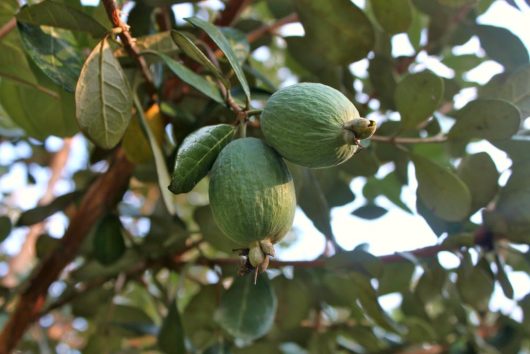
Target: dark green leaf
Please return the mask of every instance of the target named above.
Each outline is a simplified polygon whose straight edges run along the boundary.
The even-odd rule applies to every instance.
[[[379,281],[379,285],[377,291],[379,296],[395,292],[405,292],[409,290],[413,274],[416,268],[413,263],[403,259],[403,261],[398,264],[385,264],[383,268],[383,274]]]
[[[163,322],[158,335],[158,347],[164,352],[169,354],[174,353],[186,353],[184,338],[184,332],[176,302],[173,300],[169,306],[168,312]]]
[[[35,253],[37,257],[41,260],[49,256],[55,249],[60,243],[60,239],[54,238],[47,234],[41,234],[38,238],[35,244]]]
[[[494,288],[494,282],[489,265],[487,269],[482,266],[480,262],[477,266],[474,266],[468,253],[466,253],[461,265],[457,271],[458,277],[456,284],[456,286],[463,302],[480,311],[484,311],[487,310],[490,296]]]
[[[295,0],[296,9],[308,37],[310,41],[317,43],[320,49],[320,53],[331,62],[337,64],[347,64],[364,58],[373,47],[375,40],[375,36],[373,28],[368,18],[361,9],[348,0],[330,0],[326,1],[312,0]]]
[[[510,137],[518,131],[521,123],[520,113],[517,107],[508,102],[503,100],[485,99],[479,99],[470,102],[466,106],[456,113],[457,121],[451,129],[449,133],[449,138],[453,140],[474,138],[493,139],[505,139]]]
[[[114,56],[107,38],[104,38],[92,51],[84,64],[80,74],[76,89],[76,116],[81,129],[95,144],[105,149],[111,149],[120,142],[130,121],[132,105],[132,97],[127,79],[118,61]]]
[[[141,125],[147,136],[154,157],[160,191],[161,191],[162,199],[166,208],[170,215],[176,215],[176,210],[172,195],[167,188],[171,181],[164,155],[158,143],[156,138],[151,129],[143,112],[142,107],[137,96],[135,94],[133,101],[138,113],[138,117]]]
[[[418,125],[426,120],[431,116],[438,106],[443,95],[444,89],[443,80],[428,70],[420,73],[409,74],[399,82],[396,88],[394,99],[398,110],[401,116],[402,125],[403,129],[415,129]]]
[[[18,28],[26,51],[39,68],[56,84],[70,92],[74,92],[75,88],[82,66],[82,53],[75,46],[74,39],[63,31],[50,28],[42,28],[38,26],[18,22]]]
[[[481,97],[494,98],[507,100],[518,107],[522,114],[523,119],[530,116],[530,65],[526,65],[508,74],[510,75],[502,74],[502,76],[495,77],[485,86],[479,91]]]
[[[497,253],[495,256],[495,262],[497,270],[496,275],[496,279],[500,285],[503,292],[506,297],[510,299],[514,299],[514,290],[512,285],[509,279],[505,269],[505,265],[500,256]]]
[[[17,21],[35,25],[43,25],[62,28],[71,30],[88,32],[98,39],[107,34],[107,29],[100,23],[90,16],[79,10],[66,4],[61,1],[47,0],[37,4],[23,7],[17,15]]]
[[[499,188],[498,182],[499,174],[494,163],[489,154],[482,152],[475,154],[465,156],[458,167],[457,172],[458,175],[467,186],[471,194],[472,199],[471,212],[475,211],[482,207],[485,207],[493,198],[496,194]]]
[[[175,194],[186,193],[192,190],[195,185],[204,177],[206,176],[216,159],[219,153],[233,138],[235,131],[234,126],[226,124],[220,124],[212,126],[205,126],[187,136],[182,143],[177,153],[170,185],[169,190]]]
[[[222,295],[220,304],[215,314],[215,319],[217,323],[231,335],[236,338],[247,340],[252,340],[263,336],[268,333],[272,326],[277,307],[277,300],[266,274],[258,277],[256,285],[252,276],[237,277],[229,289]]]
[[[488,25],[478,25],[476,28],[476,32],[480,40],[482,46],[490,58],[500,63],[509,69],[513,69],[523,65],[528,64],[529,60],[528,52],[521,39],[514,35],[512,32],[505,28]]]
[[[396,172],[391,172],[382,179],[370,178],[365,185],[363,189],[363,193],[366,198],[370,201],[374,201],[377,196],[381,195],[385,197],[393,203],[408,213],[412,213],[411,209],[401,200],[402,183],[399,178]]]
[[[230,345],[227,343],[216,343],[208,348],[202,353],[205,354],[229,354],[233,353],[230,350]]]
[[[376,219],[381,217],[387,213],[387,209],[381,207],[375,204],[373,204],[369,203],[362,206],[361,206],[352,212],[353,213],[351,214],[364,219],[371,220]]]
[[[0,217],[0,242],[2,242],[8,237],[11,232],[12,226],[10,218],[4,215],[3,215],[1,216]]]
[[[386,108],[393,109],[395,108],[394,99],[394,95],[397,84],[396,80],[395,65],[394,61],[386,56],[376,53],[370,61],[368,72],[370,81],[382,104]]]
[[[309,314],[313,300],[308,287],[298,276],[291,280],[281,276],[273,279],[272,283],[278,298],[278,306],[276,320],[276,325],[283,329],[291,329],[300,326],[301,321],[307,318]]]
[[[417,195],[428,209],[436,215],[445,220],[450,221],[458,221],[467,217],[471,209],[471,194],[469,190],[462,180],[450,170],[432,162],[432,161],[419,155],[411,155],[412,159],[414,163],[418,182]]]
[[[489,141],[498,148],[506,152],[509,156],[512,161],[518,163],[524,162],[530,160],[530,156],[528,152],[530,148],[530,136],[524,135],[520,135],[518,136],[514,136],[510,139],[496,140]]]
[[[437,260],[433,260],[432,264],[424,269],[424,272],[418,281],[415,288],[415,292],[424,304],[426,304],[442,296],[442,292],[447,280],[447,272],[439,264]]]
[[[119,305],[113,305],[111,313],[103,312],[101,313],[102,317],[109,320],[109,322],[112,326],[112,334],[119,336],[128,336],[135,337],[147,335],[152,335],[156,333],[156,328],[153,321],[142,309],[128,305],[117,304]]]
[[[27,226],[35,224],[40,222],[57,212],[65,209],[69,205],[78,199],[81,193],[77,191],[65,194],[58,197],[48,204],[39,206],[36,207],[23,212],[20,216],[17,221],[17,226]]]
[[[109,214],[101,220],[96,230],[93,240],[93,248],[94,256],[97,260],[99,262],[104,265],[108,265],[114,263],[122,257],[125,252],[126,248],[122,233],[122,226],[118,217],[114,215]]]
[[[171,37],[181,50],[189,57],[201,65],[216,77],[224,83],[225,87],[229,88],[230,86],[228,80],[224,77],[220,71],[211,61],[195,44],[188,36],[181,32],[176,31],[172,30],[171,33]]]
[[[210,23],[196,17],[191,18],[187,18],[186,20],[195,26],[199,27],[206,32],[209,36],[217,45],[225,55],[241,85],[246,97],[247,101],[250,101],[250,89],[248,85],[247,81],[237,57],[233,51],[228,41],[221,31],[217,27]]]
[[[350,251],[342,251],[331,257],[326,260],[326,267],[334,270],[341,269],[353,270],[357,272],[362,273],[370,277],[379,277],[383,271],[383,263],[375,256],[365,251],[361,245]]]
[[[380,163],[377,159],[374,153],[373,149],[362,149],[355,154],[355,156],[339,166],[340,169],[345,172],[351,176],[358,176],[369,177],[375,175],[379,169]]]
[[[267,4],[268,8],[275,18],[279,19],[287,16],[294,12],[295,10],[292,0],[267,0]]]
[[[371,3],[374,14],[377,21],[387,33],[394,34],[407,31],[412,23],[413,9],[410,0],[371,0]]]
[[[219,330],[213,318],[213,315],[218,305],[218,299],[221,289],[217,286],[211,285],[201,287],[200,291],[194,296],[186,307],[182,315],[184,329],[187,336],[193,345],[197,347],[203,347],[211,343],[212,343],[212,333]]]

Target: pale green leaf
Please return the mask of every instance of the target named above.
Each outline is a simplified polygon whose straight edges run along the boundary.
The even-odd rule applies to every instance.
[[[170,185],[168,187],[170,191],[176,194],[189,192],[209,172],[219,153],[233,138],[235,131],[235,127],[227,124],[220,124],[212,126],[205,126],[187,136],[182,143],[177,153]]]
[[[131,94],[128,82],[124,72],[112,51],[107,38],[104,38],[92,51],[85,62],[81,71],[75,92],[76,106],[76,116],[81,130],[97,145],[105,149],[110,149],[117,145],[123,136],[130,121],[132,104]]]
[[[376,20],[387,33],[394,34],[407,31],[412,24],[413,10],[410,0],[371,0],[371,4]]]
[[[426,208],[439,217],[447,221],[459,221],[467,217],[471,209],[471,193],[463,181],[458,176],[448,169],[443,167],[420,155],[412,155],[411,157],[414,163],[418,185],[417,194],[419,199],[422,201]]]
[[[157,141],[156,137],[149,126],[147,119],[144,115],[142,107],[137,96],[134,96],[133,101],[138,113],[138,117],[141,125],[147,136],[153,155],[157,173],[158,182],[161,193],[162,199],[167,210],[172,215],[176,215],[176,210],[173,196],[167,188],[171,181],[164,155]]]
[[[152,51],[146,51],[143,53],[148,53],[156,55],[160,57],[166,64],[172,72],[185,82],[193,87],[208,97],[209,97],[219,103],[224,103],[224,100],[221,95],[216,85],[212,82],[197,74],[180,63],[168,56],[164,54],[158,52]]]
[[[375,36],[373,28],[368,18],[362,10],[349,0],[330,0],[326,1],[314,0],[295,0],[296,10],[298,14],[306,32],[306,36],[309,40],[319,44],[320,54],[326,58],[331,62],[337,64],[348,64],[364,58],[373,47],[375,42]]]
[[[188,18],[186,20],[195,26],[200,28],[205,31],[208,35],[225,55],[233,70],[245,94],[247,102],[250,101],[250,90],[242,68],[229,42],[220,30],[214,25],[196,17]]]
[[[438,106],[443,96],[444,89],[443,80],[428,70],[420,73],[409,74],[399,82],[396,88],[394,98],[397,109],[401,115],[402,125],[403,129],[415,129],[421,123],[428,119],[434,112]]]
[[[508,102],[503,100],[487,99],[479,99],[470,102],[454,115],[458,119],[451,129],[448,135],[450,139],[459,140],[466,140],[471,138],[488,139],[506,139],[517,133],[521,124],[520,112],[517,107]]]
[[[83,64],[81,59],[83,56],[82,52],[76,48],[73,37],[64,32],[51,27],[43,28],[33,25],[19,22],[18,27],[25,50],[39,68],[56,84],[70,92],[74,92],[77,81]]]
[[[98,38],[103,37],[107,32],[107,28],[90,16],[83,12],[60,1],[50,0],[45,1],[32,5],[23,7],[16,16],[18,21],[34,25],[43,25],[79,31],[87,32]]]
[[[221,297],[220,304],[215,314],[215,319],[217,323],[231,335],[236,338],[247,340],[252,340],[263,336],[271,330],[277,307],[277,299],[275,294],[266,275],[260,275],[255,285],[252,276],[236,277],[231,286]]]
[[[175,301],[172,301],[169,307],[167,315],[163,322],[158,335],[158,347],[164,352],[169,354],[176,353],[186,353],[184,338],[184,332],[179,312]]]

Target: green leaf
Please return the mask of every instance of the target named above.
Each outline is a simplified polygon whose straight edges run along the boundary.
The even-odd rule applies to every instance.
[[[75,47],[74,38],[67,33],[50,27],[45,28],[20,22],[18,22],[18,28],[26,51],[35,63],[53,82],[69,92],[74,92],[75,88],[82,66],[82,52]]]
[[[471,138],[490,139],[506,139],[517,133],[521,123],[520,113],[517,107],[506,101],[491,99],[478,99],[468,103],[468,104],[455,114],[457,121],[451,129],[448,135],[450,139],[459,140],[463,140]]]
[[[409,290],[413,274],[416,268],[414,264],[405,259],[397,265],[393,264],[385,264],[383,270],[383,274],[379,281],[379,285],[377,291],[379,296],[395,292],[406,292]]]
[[[217,27],[210,23],[196,17],[188,18],[186,20],[195,26],[200,28],[205,31],[208,35],[216,44],[219,48],[225,55],[241,85],[246,97],[247,102],[251,101],[250,100],[250,89],[243,71],[237,57],[231,47],[228,41],[221,31]]]
[[[277,299],[266,275],[260,275],[254,285],[252,276],[237,277],[229,289],[222,295],[220,304],[215,314],[215,321],[232,336],[244,340],[252,340],[263,336],[268,333],[272,326],[277,307]]]
[[[81,71],[75,92],[77,120],[82,131],[97,145],[105,149],[111,149],[120,142],[130,121],[132,105],[131,93],[127,79],[118,61],[114,56],[107,38],[104,38],[92,51],[85,62]]]
[[[458,278],[456,284],[456,286],[463,302],[480,311],[486,311],[488,308],[489,299],[494,288],[494,281],[487,262],[483,263],[479,262],[477,266],[473,266],[469,253],[465,253],[461,264],[457,272]]]
[[[65,92],[58,93],[52,89],[39,85],[39,89],[28,86],[21,86],[7,80],[0,80],[0,102],[10,118],[30,136],[39,140],[44,140],[51,135],[62,137],[71,136],[78,132],[78,127],[75,119],[75,115],[68,112],[67,106],[73,106],[74,102],[73,95]]]
[[[380,163],[377,159],[374,153],[373,149],[367,148],[369,149],[363,149],[355,153],[355,157],[348,160],[340,165],[339,164],[339,168],[346,173],[351,176],[358,176],[369,177],[375,175],[379,169]]]
[[[320,53],[331,62],[337,64],[348,64],[363,58],[372,50],[375,42],[375,36],[373,28],[368,18],[363,11],[349,0],[330,0],[326,1],[314,0],[295,0],[296,9],[302,23],[306,32],[306,36],[311,41],[319,44]]]
[[[369,220],[373,220],[379,218],[383,216],[387,213],[387,209],[384,208],[372,203],[368,203],[354,210],[351,214],[364,219]]]
[[[505,74],[494,77],[486,86],[482,87],[479,93],[481,97],[503,99],[508,101],[517,106],[520,110],[524,118],[530,116],[530,65],[526,65],[507,75]]]
[[[489,141],[498,148],[506,152],[509,156],[512,161],[518,163],[530,160],[530,156],[528,152],[530,148],[530,136],[522,135],[514,136],[510,139],[496,140]]]
[[[476,5],[479,1],[480,0],[437,0],[440,4],[451,7],[455,7],[470,6]]]
[[[158,345],[161,350],[166,353],[186,353],[184,338],[185,338],[180,316],[177,306],[176,301],[172,301],[169,307],[167,315],[163,322],[158,335]]]
[[[426,120],[431,116],[438,106],[443,96],[444,89],[443,80],[439,77],[429,71],[424,71],[419,73],[410,74],[406,76],[397,85],[394,98],[397,109],[401,115],[401,119],[403,129],[416,129],[418,125]]]
[[[37,81],[34,75],[20,43],[18,33],[14,32],[12,33],[16,36],[16,40],[8,41],[0,41],[0,51],[3,55],[0,55],[0,77],[9,79],[22,84],[39,89],[43,92],[55,96],[56,93],[40,85]]]
[[[187,336],[193,345],[197,347],[203,347],[211,343],[212,343],[212,333],[219,330],[219,329],[213,319],[213,315],[217,307],[218,299],[221,289],[215,285],[208,285],[202,287],[196,295],[191,300],[182,314],[184,330]]]
[[[145,51],[144,53],[154,54],[158,56],[162,59],[172,72],[185,82],[193,87],[208,97],[219,103],[224,104],[224,100],[221,95],[215,83],[212,82],[197,74],[180,63],[168,56],[164,54],[158,52],[150,51]]]
[[[299,327],[301,322],[309,316],[313,300],[308,288],[301,278],[295,277],[292,279],[288,279],[283,276],[280,276],[273,279],[272,283],[278,298],[278,307],[276,321],[275,320],[276,325],[284,330]],[[285,316],[286,312],[290,315]]]
[[[79,31],[87,32],[97,38],[103,37],[107,32],[107,28],[90,16],[79,10],[66,4],[61,1],[47,0],[37,4],[23,7],[16,16],[17,21],[34,25],[43,25]]]
[[[156,137],[152,131],[145,116],[140,102],[136,94],[133,99],[138,115],[139,122],[146,134],[154,157],[158,181],[159,186],[161,193],[162,199],[167,210],[172,215],[176,215],[176,209],[172,194],[171,194],[167,188],[171,181],[166,162],[165,157],[157,141]]]
[[[230,345],[227,343],[217,343],[207,348],[203,353],[204,354],[233,354],[230,350]]]
[[[200,64],[223,83],[228,90],[230,88],[230,84],[228,80],[224,77],[219,68],[216,67],[211,61],[197,46],[189,37],[182,32],[180,32],[173,30],[171,33],[171,38],[184,53],[189,57],[195,61]]]
[[[291,0],[267,0],[267,6],[269,10],[276,19],[279,19],[287,16],[294,12],[295,10],[294,6]]]
[[[411,157],[414,163],[418,182],[417,194],[427,209],[439,217],[447,221],[458,221],[467,217],[471,209],[471,193],[465,184],[458,176],[448,169],[441,166],[424,157],[417,155],[412,155]]]
[[[488,25],[477,25],[475,28],[482,46],[489,57],[503,65],[509,69],[513,69],[523,65],[528,64],[529,60],[528,52],[525,46],[519,37],[515,36],[512,32],[505,28]]]
[[[103,265],[109,265],[115,262],[122,257],[125,252],[126,248],[122,233],[122,226],[118,216],[110,214],[102,219],[97,228],[93,240],[93,246],[94,256],[98,262],[99,262]]]
[[[383,271],[383,263],[378,258],[366,251],[362,244],[351,251],[341,251],[326,260],[326,267],[335,270],[340,269],[353,270],[357,272],[362,273],[370,277],[379,277]]]
[[[12,227],[11,221],[9,217],[3,215],[1,216],[0,217],[0,243],[4,241],[9,235],[11,233]]]
[[[366,198],[370,201],[374,201],[377,196],[381,195],[385,197],[390,201],[408,213],[412,213],[411,209],[401,200],[402,183],[399,178],[396,172],[391,172],[382,179],[376,179],[375,177],[369,178],[367,182],[363,188],[363,193]]]
[[[496,279],[501,287],[505,296],[510,299],[514,299],[514,290],[512,284],[511,284],[505,269],[505,263],[501,259],[500,254],[495,254],[495,262],[497,270],[496,275]]]
[[[458,73],[462,73],[471,70],[479,65],[484,62],[484,58],[479,57],[474,54],[464,54],[462,55],[450,55],[443,58],[442,63],[453,69]]]
[[[395,64],[393,60],[385,55],[376,53],[370,61],[368,71],[370,81],[378,95],[382,105],[387,108],[391,109],[395,109],[394,97],[396,86],[397,86],[395,68]]]
[[[410,0],[371,0],[371,4],[376,20],[387,33],[394,34],[407,31],[411,25],[412,22],[413,10]]]
[[[40,222],[57,212],[65,209],[69,205],[75,201],[80,197],[82,193],[78,191],[74,191],[60,196],[56,198],[48,204],[44,205],[40,205],[34,208],[24,211],[20,216],[17,221],[17,226],[27,226],[35,224]]]
[[[242,247],[243,246],[233,241],[224,235],[213,218],[213,214],[209,205],[199,207],[194,211],[193,216],[194,219],[199,226],[202,235],[205,241],[212,245],[212,246],[218,250],[229,254],[233,254],[234,250]]]
[[[471,208],[471,213],[487,205],[497,193],[499,189],[498,180],[500,175],[496,168],[495,164],[489,154],[483,152],[465,156],[459,165],[456,173],[467,186],[471,194],[472,199]]]
[[[429,267],[425,267],[424,272],[420,278],[417,283],[414,291],[424,304],[426,304],[442,296],[444,286],[447,281],[447,273],[443,267],[441,267],[436,258]]]

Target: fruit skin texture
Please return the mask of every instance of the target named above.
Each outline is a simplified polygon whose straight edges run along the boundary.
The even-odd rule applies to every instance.
[[[268,143],[287,159],[297,164],[313,168],[323,168],[337,165],[349,159],[358,149],[358,137],[352,128],[359,125],[348,123],[358,119],[372,123],[375,132],[375,123],[360,117],[356,107],[339,91],[326,85],[315,83],[300,83],[279,90],[271,96],[265,106],[260,118],[262,131]],[[372,134],[360,134],[364,137]]]
[[[209,191],[210,203],[214,219],[221,230],[227,237],[240,244],[252,248],[256,246],[256,241],[263,241],[275,243],[282,239],[291,227],[293,221],[296,205],[296,201],[294,185],[291,175],[284,162],[277,152],[260,140],[255,138],[243,138],[232,141],[222,150],[212,168],[210,178]]]

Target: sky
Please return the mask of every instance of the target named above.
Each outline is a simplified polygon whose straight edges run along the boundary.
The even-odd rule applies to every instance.
[[[418,216],[409,214],[396,207],[382,196],[375,201],[389,210],[387,214],[373,221],[367,221],[351,215],[352,211],[365,203],[360,190],[365,181],[361,177],[353,180],[350,186],[357,196],[354,202],[332,210],[332,227],[338,243],[345,249],[351,249],[362,243],[368,244],[370,252],[377,255],[389,254],[394,252],[411,250],[438,243],[437,238],[423,219]],[[508,28],[515,34],[530,48],[530,32],[527,27],[530,22],[530,7],[522,0],[515,1],[523,9],[519,12],[502,0],[496,0],[488,11],[479,18],[479,23]],[[278,258],[282,260],[301,260],[314,259],[320,255],[324,247],[324,238],[299,209],[295,216],[294,228],[300,231],[296,240],[287,248],[278,248]],[[32,172],[37,178],[38,183],[34,186],[25,186],[26,177],[22,166],[15,164],[9,173],[2,178],[1,190],[15,190],[13,197],[17,199],[24,210],[34,207],[39,197],[43,192],[50,173],[47,170],[36,166],[32,166]],[[64,178],[56,187],[56,196],[71,190],[72,186],[68,179],[72,172],[87,165],[84,139],[76,138]],[[509,176],[510,161],[505,154],[488,143],[482,142],[469,145],[470,152],[486,151],[492,156],[498,169],[502,174],[500,182],[504,184]],[[484,84],[494,75],[502,71],[502,66],[492,61],[487,61],[468,73],[467,79]],[[509,272],[509,278],[515,286],[516,300],[530,292],[530,282],[527,275],[520,272]],[[0,144],[0,164],[5,165],[10,164],[16,156],[30,155],[29,147],[20,145],[15,152],[6,144]],[[520,311],[511,300],[506,299],[497,288],[491,305],[508,313],[513,311],[514,318],[520,318]],[[420,64],[443,76],[451,77],[452,71],[424,53],[417,58]],[[416,196],[415,191],[417,186],[412,164],[409,170],[410,184],[403,189],[402,196],[406,204],[414,211]],[[48,223],[48,230],[52,236],[59,237],[64,233],[68,220],[61,214],[55,214]],[[404,55],[411,54],[413,50],[405,34],[393,36],[394,55]],[[484,55],[477,38],[472,38],[469,42],[454,49],[454,54],[476,53]],[[19,229],[1,246],[11,253],[17,252],[20,245],[20,240],[27,230]],[[459,263],[458,258],[447,251],[438,256],[442,264],[448,267],[456,267]],[[476,96],[473,89],[465,89],[456,99],[456,107],[461,107]],[[191,15],[191,4],[183,4],[172,7],[179,20]],[[284,27],[281,33],[293,35],[303,35],[303,27],[299,24],[292,24]],[[365,76],[368,64],[365,59],[352,65],[351,69],[356,75]],[[400,299],[391,295],[381,298],[382,304],[389,309],[396,306]],[[60,139],[50,137],[45,144],[52,150],[59,150],[62,144]],[[203,1],[200,6],[218,8],[223,5],[217,0]],[[379,178],[392,171],[389,165],[382,167],[378,173]],[[264,59],[268,54],[263,50],[258,50],[253,54],[259,59]],[[0,262],[0,275],[6,271],[6,265]],[[472,220],[480,223],[480,215],[476,214]],[[96,4],[98,0],[86,0],[86,4]],[[363,6],[364,0],[357,0],[353,3]],[[293,83],[292,78],[286,83]]]

